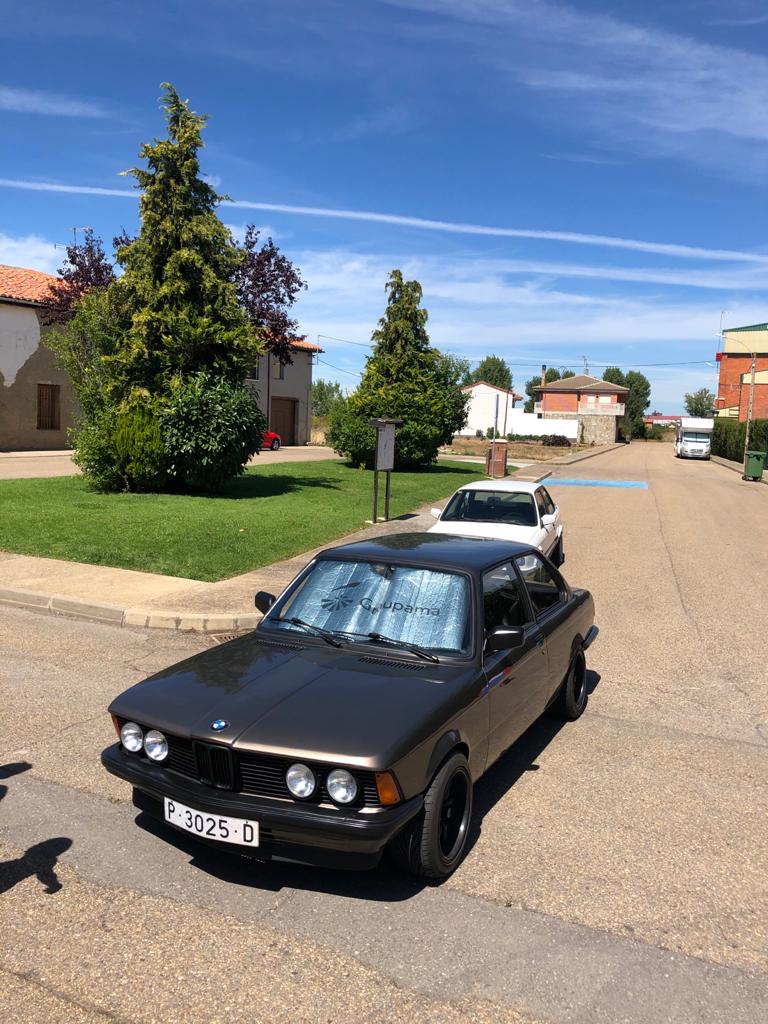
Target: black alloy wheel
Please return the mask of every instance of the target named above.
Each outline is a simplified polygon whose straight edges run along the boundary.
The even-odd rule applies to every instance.
[[[452,873],[461,861],[467,844],[472,813],[473,786],[466,758],[463,753],[456,751],[442,765],[425,794],[423,812],[397,836],[390,848],[390,854],[396,865],[412,874],[436,881],[443,879]]]
[[[586,708],[588,697],[587,672],[586,661],[584,651],[579,647],[574,653],[571,663],[558,695],[551,707],[552,714],[570,721],[574,721],[579,718]]]

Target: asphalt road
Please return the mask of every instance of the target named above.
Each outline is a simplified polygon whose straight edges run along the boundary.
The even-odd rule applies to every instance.
[[[542,719],[478,784],[473,848],[458,872],[441,887],[425,888],[386,869],[359,875],[277,866],[256,867],[235,857],[215,857],[182,838],[137,819],[124,786],[101,771],[97,755],[113,736],[104,708],[113,694],[152,671],[199,649],[205,641],[171,633],[134,631],[0,610],[0,1016],[7,1023],[63,1021],[499,1021],[659,1024],[764,1022],[768,1017],[768,703],[765,599],[768,573],[768,491],[715,464],[676,461],[667,445],[637,444],[558,471],[559,478],[646,482],[648,489],[549,484],[566,521],[566,576],[594,592],[601,634],[590,652],[593,691],[583,719],[562,728]]]

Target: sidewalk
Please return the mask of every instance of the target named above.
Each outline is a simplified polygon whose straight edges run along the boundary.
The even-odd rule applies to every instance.
[[[278,594],[322,547],[232,578],[213,583],[109,567],[84,564],[0,552],[0,604],[29,608],[55,614],[63,614],[125,626],[174,629],[211,633],[230,633],[254,628],[261,616],[254,608],[254,594],[261,589]],[[323,546],[327,547],[397,532],[424,532],[434,523],[427,505],[416,512],[360,530]]]
[[[262,616],[254,608],[254,595],[259,589],[278,594],[321,548],[317,548],[238,576],[214,583],[123,569],[0,552],[0,604],[33,609],[53,614],[62,614],[124,626],[172,629],[209,633],[232,633],[254,628]],[[434,523],[427,504],[412,513],[362,529],[322,546],[327,547],[397,532],[424,532]],[[509,478],[535,481],[550,476],[555,466],[572,464],[614,449],[617,445],[608,446],[526,467]]]

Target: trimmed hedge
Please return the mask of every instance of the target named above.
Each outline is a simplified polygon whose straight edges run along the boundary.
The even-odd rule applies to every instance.
[[[744,447],[746,436],[746,423],[723,417],[715,417],[712,439],[712,454],[737,462],[742,462],[744,457]],[[750,435],[750,450],[768,451],[768,419],[753,420]]]

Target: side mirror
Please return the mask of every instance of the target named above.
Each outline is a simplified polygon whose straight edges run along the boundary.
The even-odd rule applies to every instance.
[[[506,627],[497,627],[490,632],[486,639],[484,649],[486,653],[496,652],[508,650],[521,646],[524,640],[524,630],[520,628]]]
[[[434,507],[430,509],[430,513],[435,519],[439,519],[439,518],[441,514],[441,509]]]
[[[556,519],[555,514],[546,514],[541,517],[541,522],[543,526],[553,525]]]
[[[276,601],[276,596],[264,591],[260,591],[255,594],[254,603],[257,610],[265,614],[269,611]]]

